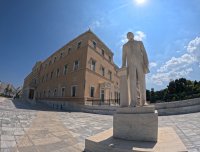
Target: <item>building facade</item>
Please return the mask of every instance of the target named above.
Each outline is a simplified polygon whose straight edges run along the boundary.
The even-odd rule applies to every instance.
[[[37,62],[33,68],[31,73],[25,78],[23,88],[23,98],[27,100],[42,101],[47,102],[53,105],[66,106],[66,104],[85,104],[92,100],[99,100],[104,101],[112,99],[119,100],[119,78],[117,73],[118,67],[114,64],[113,59],[113,52],[91,31],[89,30],[84,33],[80,35],[65,45],[46,59],[46,60]]]

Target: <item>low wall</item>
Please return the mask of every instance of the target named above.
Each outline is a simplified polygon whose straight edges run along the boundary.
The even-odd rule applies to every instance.
[[[116,108],[117,110],[118,106],[103,106],[105,105],[99,106],[95,105],[95,106],[84,105],[83,107],[82,105],[81,111],[89,113],[103,114],[108,115],[112,115],[116,112]]]
[[[183,114],[196,112],[200,112],[200,98],[196,98],[194,99],[190,99],[186,100],[169,102],[159,103],[154,104],[157,111],[158,111],[158,115],[170,115]],[[113,115],[116,111],[117,108],[119,108],[119,106],[110,106],[102,105],[100,106],[96,105],[90,106],[92,105],[80,105],[73,102],[63,101],[48,101],[44,100],[46,101],[39,101],[53,108],[58,110],[75,111],[79,111],[83,112],[100,114]]]
[[[167,102],[162,103],[158,103],[154,104],[157,111],[158,111],[158,115],[170,115],[183,114],[196,112],[200,112],[200,98],[194,98],[196,99],[191,99],[179,101]],[[115,110],[120,107],[116,106],[86,106],[86,105],[81,108],[81,111],[90,113],[107,114],[112,115],[117,111]]]
[[[179,101],[170,102],[158,103],[155,104],[155,108],[158,110],[158,114],[161,115],[168,115],[183,114],[196,112],[200,112],[200,98],[193,98],[195,99],[191,99]]]

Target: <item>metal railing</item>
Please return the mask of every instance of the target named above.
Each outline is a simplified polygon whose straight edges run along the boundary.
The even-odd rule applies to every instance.
[[[112,106],[119,106],[120,104],[120,99],[108,99],[104,100],[100,99],[88,99],[85,101],[85,105],[98,106],[105,106],[103,105]]]

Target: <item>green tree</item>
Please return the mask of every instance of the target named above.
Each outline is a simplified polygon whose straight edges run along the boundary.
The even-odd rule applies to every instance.
[[[150,102],[153,103],[155,103],[156,99],[155,101],[155,95],[154,88],[151,88],[150,98]]]

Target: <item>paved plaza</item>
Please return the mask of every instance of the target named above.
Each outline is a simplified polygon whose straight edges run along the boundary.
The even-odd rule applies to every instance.
[[[0,152],[10,152],[14,151],[25,152],[80,152],[84,150],[84,142],[85,138],[103,131],[108,129],[112,127],[112,116],[77,112],[67,112],[55,111],[42,105],[41,103],[35,106],[31,106],[30,104],[17,101],[13,102],[14,101],[4,98],[0,98]],[[159,116],[159,126],[162,127],[170,126],[174,128],[177,133],[189,151],[190,152],[200,152],[200,113],[194,113],[190,114],[169,116]]]

